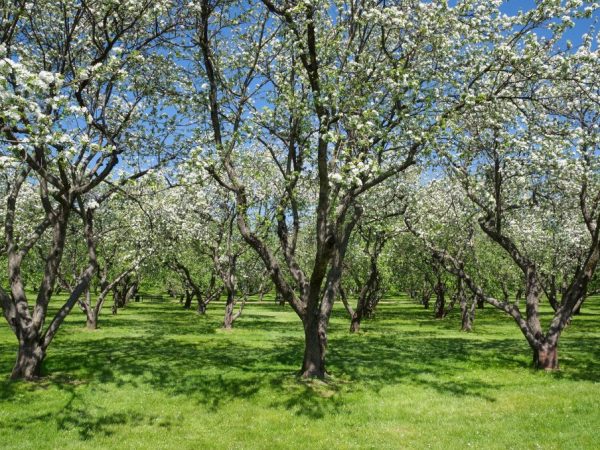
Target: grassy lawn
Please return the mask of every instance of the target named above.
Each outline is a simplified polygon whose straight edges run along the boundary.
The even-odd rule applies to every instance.
[[[0,448],[65,449],[101,448],[230,449],[274,449],[499,448],[591,449],[600,447],[600,298],[591,299],[564,334],[559,347],[560,373],[536,373],[530,369],[531,351],[513,321],[488,307],[478,313],[473,334],[460,333],[457,313],[442,321],[432,320],[432,311],[426,311],[402,298],[394,298],[380,306],[377,317],[363,323],[363,333],[348,335],[349,322],[338,304],[332,320],[327,368],[333,376],[325,382],[300,380],[294,375],[302,360],[302,326],[289,307],[249,304],[232,332],[221,331],[221,304],[212,304],[205,318],[171,303],[134,303],[114,317],[106,309],[97,331],[86,331],[84,315],[75,310],[51,346],[44,366],[45,378],[35,384],[7,381],[15,357],[15,341],[4,320],[0,326]]]

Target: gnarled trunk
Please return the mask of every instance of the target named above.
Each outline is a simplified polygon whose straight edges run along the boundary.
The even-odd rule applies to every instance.
[[[326,336],[319,326],[317,317],[308,317],[303,321],[305,333],[305,348],[302,368],[301,371],[302,376],[306,378],[319,378],[321,379],[325,377],[325,360]]]
[[[465,307],[464,310],[461,304],[461,331],[470,332],[472,331],[472,323],[471,318],[469,312]]]
[[[351,320],[350,329],[349,331],[352,333],[358,332],[360,329],[361,322],[363,315],[362,305],[360,299],[359,300],[356,311],[350,306],[345,289],[340,285],[339,290],[340,297],[345,308],[349,315]]]
[[[234,320],[234,309],[235,303],[234,294],[232,291],[228,291],[227,296],[227,301],[226,301],[224,318],[223,327],[225,329],[232,329]]]
[[[461,331],[470,332],[472,331],[475,312],[475,308],[476,302],[475,298],[472,298],[470,304],[465,294],[464,293],[460,300],[461,318]]]
[[[362,318],[368,315],[368,289],[363,288],[359,294],[358,303],[355,311],[352,312],[351,318],[350,331],[351,333],[358,332],[360,329]]]
[[[45,357],[45,351],[37,338],[27,339],[20,338],[16,361],[11,374],[10,378],[14,380],[33,380],[40,377],[42,363]]]
[[[189,310],[191,307],[192,302],[193,298],[193,294],[190,292],[186,290],[185,294],[186,298],[184,305],[184,309]]]
[[[360,329],[362,317],[362,312],[358,310],[353,314],[351,321],[350,330],[351,334],[352,333],[358,332]]]
[[[96,330],[98,327],[98,316],[96,310],[93,308],[91,308],[89,314],[86,310],[86,325],[87,329],[92,330]]]
[[[545,370],[550,371],[559,369],[557,346],[556,344],[546,343],[541,343],[538,347],[533,349],[533,360],[534,368],[540,370]]]
[[[99,312],[96,308],[92,307],[89,298],[84,302],[80,302],[80,305],[86,317],[86,325],[87,329],[92,330],[96,330],[97,328],[98,318]]]
[[[474,318],[476,300],[475,296],[470,296],[470,301],[468,296],[465,290],[464,280],[459,276],[457,279],[457,291],[456,298],[459,302],[461,314],[461,331],[469,332],[472,331],[472,327]]]
[[[98,309],[92,306],[91,297],[91,293],[89,289],[85,292],[85,300],[79,302],[81,308],[86,316],[86,325],[87,329],[92,330],[96,330],[98,321],[99,311],[99,307]],[[98,302],[100,302],[104,299],[101,296]]]
[[[445,292],[446,288],[441,282],[436,285],[435,292],[436,296],[435,311],[435,318],[439,319],[444,317],[445,309]]]

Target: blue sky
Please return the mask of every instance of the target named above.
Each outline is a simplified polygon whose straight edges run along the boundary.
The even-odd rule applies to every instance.
[[[596,11],[590,19],[582,19],[578,20],[573,28],[565,32],[565,39],[570,39],[575,46],[581,43],[581,36],[585,33],[589,32],[591,26],[595,24],[597,26],[600,19],[600,12]],[[533,8],[536,3],[534,0],[508,0],[502,5],[501,10],[506,13],[511,15],[516,13],[520,10],[525,11]]]
[[[589,32],[591,26],[595,25],[597,30],[600,23],[600,11],[596,11],[590,19],[582,19],[578,20],[573,28],[565,32],[565,38],[571,41],[576,46],[581,43],[581,36],[585,33]],[[502,12],[510,15],[514,15],[520,11],[526,11],[535,7],[536,3],[539,3],[544,0],[517,0],[505,0],[500,8]],[[449,0],[449,4],[452,6],[456,4],[458,0]],[[591,3],[598,2],[599,0],[595,0]],[[564,4],[564,0],[560,2]]]

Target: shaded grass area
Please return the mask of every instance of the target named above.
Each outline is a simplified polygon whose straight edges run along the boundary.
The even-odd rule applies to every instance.
[[[444,320],[434,320],[431,313],[401,297],[389,299],[381,305],[375,318],[364,322],[361,334],[348,335],[348,320],[342,307],[334,309],[327,366],[332,376],[325,381],[303,381],[296,377],[303,349],[301,324],[290,308],[269,304],[249,304],[232,332],[221,331],[222,310],[215,303],[204,318],[173,303],[134,303],[116,316],[102,315],[99,331],[86,331],[84,316],[74,311],[50,348],[44,368],[44,378],[35,384],[6,381],[14,360],[15,342],[5,323],[0,326],[0,448],[295,448],[523,448],[597,448],[600,425],[600,301],[593,297],[563,335],[559,348],[562,371],[555,373],[541,373],[530,370],[530,349],[512,321],[490,307],[477,312],[474,334],[460,333],[457,312]]]

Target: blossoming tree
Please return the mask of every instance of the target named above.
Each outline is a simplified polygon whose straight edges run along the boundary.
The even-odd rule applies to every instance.
[[[65,1],[17,1],[2,17],[0,28],[0,101],[1,159],[11,163],[11,176],[4,217],[4,234],[8,281],[1,283],[0,298],[5,318],[14,332],[19,344],[16,363],[11,376],[16,379],[37,377],[48,347],[64,319],[87,288],[97,268],[97,257],[94,245],[93,216],[98,203],[95,193],[100,185],[108,182],[118,184],[142,174],[146,168],[138,156],[153,154],[161,158],[158,144],[172,131],[169,118],[162,114],[160,100],[152,95],[169,73],[165,70],[164,57],[155,51],[158,38],[173,31],[179,20],[171,1],[85,2]],[[74,215],[80,219],[88,251],[88,263],[82,270],[68,299],[45,328],[49,304],[54,290],[67,236],[67,226]],[[51,236],[39,285],[35,290],[35,305],[30,305],[21,274],[33,248],[47,233]],[[21,234],[20,222],[26,219],[19,205],[28,185],[37,191],[36,221],[26,234]],[[126,170],[122,177],[111,175],[118,166]]]

